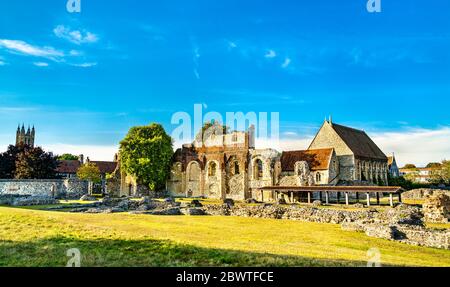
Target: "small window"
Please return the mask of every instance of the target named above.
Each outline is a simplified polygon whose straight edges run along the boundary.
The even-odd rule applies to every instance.
[[[321,182],[322,178],[321,180],[321,175],[322,174],[318,173],[316,175],[316,182],[319,182],[317,183]]]
[[[254,176],[255,180],[259,180],[263,178],[263,164],[262,160],[259,159],[255,161],[254,172]]]
[[[237,142],[238,141],[238,137],[237,134],[233,134],[232,139],[233,142]]]
[[[215,162],[211,162],[209,165],[208,174],[208,176],[212,176],[210,177],[216,176],[217,170],[217,164]]]
[[[239,175],[240,173],[239,164],[236,160],[236,162],[234,162],[234,175]]]

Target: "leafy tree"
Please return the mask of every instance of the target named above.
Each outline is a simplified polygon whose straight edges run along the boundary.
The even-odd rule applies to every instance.
[[[434,162],[436,163],[430,163],[425,167],[428,168],[439,168],[443,165],[440,163]]]
[[[14,178],[19,179],[51,179],[56,178],[56,170],[58,165],[56,157],[52,153],[48,153],[43,150],[39,147],[33,148],[29,147],[25,147],[22,151],[18,153],[17,158],[15,162],[15,169]],[[21,148],[19,146],[19,151]]]
[[[7,179],[13,179],[15,174],[16,166],[16,160],[18,156],[19,153],[24,151],[23,150],[27,147],[23,145],[18,146],[10,145],[7,150],[6,152],[0,154],[0,178]]]
[[[158,191],[164,189],[166,181],[170,175],[170,171],[173,154],[172,138],[167,134],[161,125],[154,123],[148,126],[134,127],[130,129],[126,137],[120,142],[120,152],[121,166],[127,173],[136,177],[138,183],[148,186],[151,190]]]
[[[62,161],[65,160],[77,160],[79,159],[78,156],[74,156],[76,155],[65,153],[67,154],[64,154],[58,157],[58,160]]]
[[[404,167],[404,169],[417,169],[417,167],[413,164],[406,164]]]
[[[433,184],[441,184],[450,185],[450,161],[444,160],[441,165],[439,169],[433,170],[431,174],[431,178],[430,182]]]
[[[88,163],[79,167],[78,171],[77,172],[77,177],[82,180],[86,180],[90,182],[96,183],[100,183],[101,181],[101,174],[99,169],[97,165],[93,163]]]
[[[407,180],[411,182],[415,182],[416,180],[419,176],[419,172],[411,172],[407,174],[403,177]]]
[[[224,135],[228,133],[230,129],[230,128],[225,125],[221,125],[219,122],[213,121],[209,121],[211,122],[206,122],[202,127],[201,131],[198,132],[196,136],[196,140],[200,142],[202,142],[206,139],[213,134],[219,134]]]
[[[409,190],[413,189],[414,185],[414,184],[412,181],[408,180],[403,177],[391,177],[389,174],[388,179],[389,186],[399,186],[405,189],[405,190]]]

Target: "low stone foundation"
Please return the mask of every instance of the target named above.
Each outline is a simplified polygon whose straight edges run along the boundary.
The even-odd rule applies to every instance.
[[[341,224],[343,230],[351,231],[364,232],[369,236],[402,242],[413,245],[446,249],[450,249],[449,242],[450,234],[450,230],[434,230],[425,228],[422,220],[423,216],[422,211],[418,208],[405,205],[400,205],[395,208],[390,208],[382,212],[375,209],[347,210],[342,210],[312,207],[273,205],[266,204],[253,206],[245,205],[237,205],[233,206],[225,205],[207,205],[203,207],[206,214],[224,216],[235,216],[278,219],[285,219],[319,223],[324,223]]]

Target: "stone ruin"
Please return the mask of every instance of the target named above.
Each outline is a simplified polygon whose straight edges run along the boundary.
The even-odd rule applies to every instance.
[[[443,193],[438,193],[438,194],[427,196],[423,204],[423,210],[425,217],[425,221],[433,223],[449,223],[450,215],[450,196]]]

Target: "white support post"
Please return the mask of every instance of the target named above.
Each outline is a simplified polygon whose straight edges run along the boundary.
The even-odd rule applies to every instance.
[[[329,203],[329,193],[327,190],[325,193],[325,199],[327,206]]]
[[[349,204],[349,196],[348,192],[345,192],[345,198],[347,207]]]
[[[390,199],[389,197],[390,202],[390,206],[393,207],[394,206],[393,201],[393,195],[394,194],[390,193]]]
[[[371,206],[370,197],[370,193],[368,193],[366,194],[367,198],[367,206],[370,207]]]

